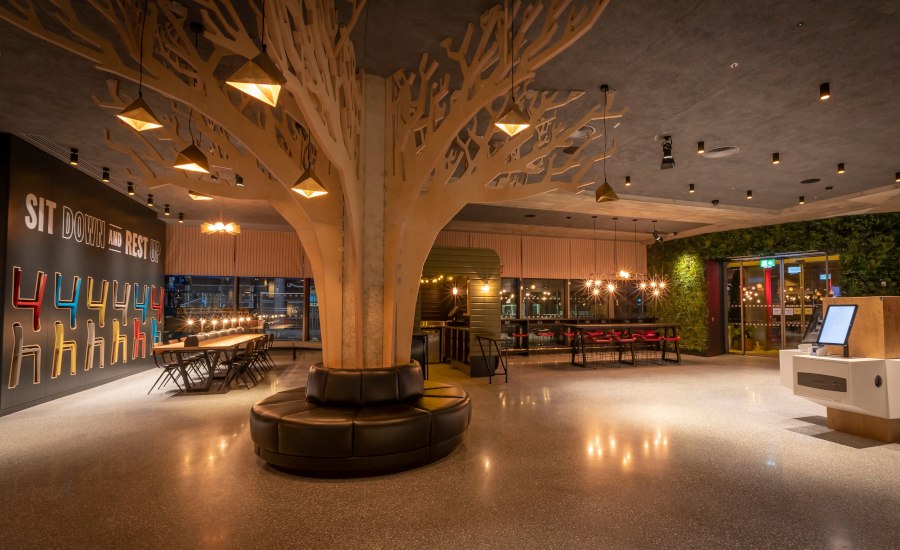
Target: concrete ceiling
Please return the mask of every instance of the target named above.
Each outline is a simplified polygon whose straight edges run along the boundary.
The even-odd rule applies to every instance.
[[[616,106],[629,108],[620,126],[609,129],[619,148],[607,165],[608,179],[623,200],[596,205],[591,191],[578,195],[554,193],[497,206],[469,205],[450,226],[518,232],[522,230],[565,235],[590,226],[591,215],[598,214],[608,226],[613,215],[633,229],[632,218],[640,219],[639,230],[646,237],[655,218],[661,232],[682,236],[718,230],[854,213],[900,211],[900,187],[893,179],[900,166],[900,40],[900,2],[893,0],[762,0],[751,2],[644,0],[637,2],[613,0],[593,30],[538,73],[535,89],[585,90],[599,99],[598,85],[606,82],[617,91]],[[106,77],[85,62],[0,21],[0,130],[20,134],[37,134],[66,147],[75,146],[95,165],[109,165],[124,181],[127,158],[104,147],[103,128],[110,128],[117,140],[130,138],[90,96],[104,97]],[[358,54],[368,72],[385,75],[416,65],[423,50],[444,61],[440,39],[463,34],[467,23],[497,2],[478,0],[372,0],[354,35]],[[284,221],[267,205],[224,201],[202,205],[188,200],[180,188],[154,189],[157,205],[168,203],[191,220],[209,219],[224,205],[225,216],[249,225],[284,228]],[[661,147],[656,137],[665,133],[673,136],[676,168],[660,171]],[[712,160],[696,153],[697,141],[704,141],[707,150],[728,144],[740,147],[738,155]],[[831,82],[832,100],[818,101],[819,83]],[[771,164],[771,153],[780,152],[781,164]],[[837,162],[846,163],[846,174],[836,174]],[[627,188],[622,185],[627,174],[634,184]],[[808,178],[820,178],[816,184],[799,183]],[[800,194],[806,197],[806,205],[797,205]],[[688,194],[688,184],[695,184],[696,193]]]

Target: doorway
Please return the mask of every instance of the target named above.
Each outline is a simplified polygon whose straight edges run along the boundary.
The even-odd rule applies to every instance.
[[[776,355],[780,349],[797,348],[814,307],[827,296],[840,296],[840,273],[839,256],[822,253],[804,253],[800,254],[781,254],[769,257],[737,258],[725,262],[727,304],[726,327],[727,348],[730,353]]]

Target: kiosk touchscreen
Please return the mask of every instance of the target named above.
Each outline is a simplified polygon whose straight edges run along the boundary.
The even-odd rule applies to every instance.
[[[830,305],[826,311],[824,319],[817,340],[817,344],[822,345],[835,345],[844,347],[844,355],[848,357],[848,349],[847,344],[858,306],[856,305]]]

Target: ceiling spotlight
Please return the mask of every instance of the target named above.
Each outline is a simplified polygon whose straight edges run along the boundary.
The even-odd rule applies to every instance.
[[[827,82],[820,84],[820,94],[819,99],[824,101],[831,97],[830,90],[830,84]]]
[[[128,182],[127,185],[127,193],[130,197],[135,195],[134,187],[132,182]]]
[[[751,199],[753,198],[752,190],[747,190],[746,195],[746,199],[750,200]]]
[[[689,193],[695,193],[695,184],[689,184]]]
[[[625,176],[625,186],[627,187],[631,186],[631,180],[630,176]],[[900,177],[900,173],[898,173],[898,177]],[[900,179],[897,180],[900,181]]]
[[[653,228],[652,235],[655,242],[660,243],[664,241],[664,237],[660,234],[658,232],[656,228],[657,219],[652,221],[653,225]]]
[[[845,167],[844,163],[838,163],[837,169],[837,173],[840,174],[846,173],[845,172]]]
[[[697,153],[699,154],[703,154],[705,153],[704,142],[699,140],[697,148]]]
[[[900,172],[896,172],[895,175],[895,182],[900,182]]]
[[[239,174],[235,174],[235,185],[238,187],[243,187],[244,185],[243,177]]]
[[[327,194],[328,192],[321,184],[311,168],[313,167],[308,167],[301,175],[291,189],[295,192],[309,199]]]
[[[780,164],[780,154],[777,152],[776,152],[772,154],[772,164]]]
[[[183,170],[204,173],[209,173],[210,167],[207,156],[193,143],[180,152],[177,157],[173,167]]]
[[[164,209],[164,215],[166,216],[170,216],[170,206],[169,204],[165,204]]]
[[[152,194],[148,194],[147,201],[147,203],[146,203],[148,207],[154,207],[153,196]]]
[[[805,196],[799,196],[799,204],[801,205],[805,204]]]
[[[212,196],[190,190],[188,192],[189,196],[192,200],[199,201],[204,201],[213,200]]]
[[[74,148],[71,148],[70,151],[69,164],[73,166],[79,165],[78,164],[78,149]]]
[[[184,224],[184,215],[183,213],[179,213],[178,218],[178,223]]]
[[[711,202],[711,204],[715,207],[717,207],[719,205],[720,201],[717,199],[713,199]]]
[[[109,167],[102,167],[102,170],[101,181],[105,183],[109,183],[110,179]]]
[[[663,155],[661,165],[661,169],[669,169],[674,168],[675,162],[672,153],[672,140],[670,136],[664,136],[662,145]]]

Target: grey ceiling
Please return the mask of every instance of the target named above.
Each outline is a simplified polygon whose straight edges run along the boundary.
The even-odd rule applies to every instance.
[[[843,199],[892,187],[900,166],[900,24],[900,1],[793,0],[789,1],[613,0],[594,29],[540,72],[533,88],[586,90],[599,99],[598,85],[607,83],[617,90],[617,106],[630,109],[619,127],[609,131],[620,147],[607,166],[609,180],[625,201],[597,206],[590,196],[542,196],[502,207],[468,206],[457,220],[559,226],[561,231],[594,215],[661,220],[667,231],[701,232],[736,225],[760,225],[784,218],[819,217],[849,212],[896,210],[896,193],[861,205]],[[0,130],[42,135],[67,146],[77,146],[97,163],[123,168],[127,159],[104,148],[102,128],[123,132],[89,96],[102,95],[105,77],[85,62],[0,21]],[[353,37],[368,72],[384,75],[417,65],[420,53],[426,50],[445,63],[439,41],[447,36],[461,36],[467,23],[496,2],[477,0],[372,0]],[[266,225],[284,224],[269,206],[234,203],[225,206],[238,222]],[[157,205],[166,202],[200,220],[219,208],[186,201],[182,189],[157,189]],[[738,145],[742,152],[726,159],[706,159],[695,152],[700,139],[709,147]],[[656,135],[673,135],[676,169],[660,171],[661,150]],[[818,84],[830,81],[833,98],[825,103],[818,100]],[[808,214],[793,211],[799,195],[806,195]],[[781,165],[771,165],[771,153],[780,152]],[[836,163],[846,162],[847,173],[837,175]],[[634,184],[626,189],[621,182],[629,174]],[[800,184],[806,178],[822,178],[817,184]],[[745,200],[746,190],[753,189],[753,201]],[[545,213],[527,220],[524,213]],[[716,209],[710,203],[714,198],[722,203]],[[692,182],[698,192],[687,194]]]

